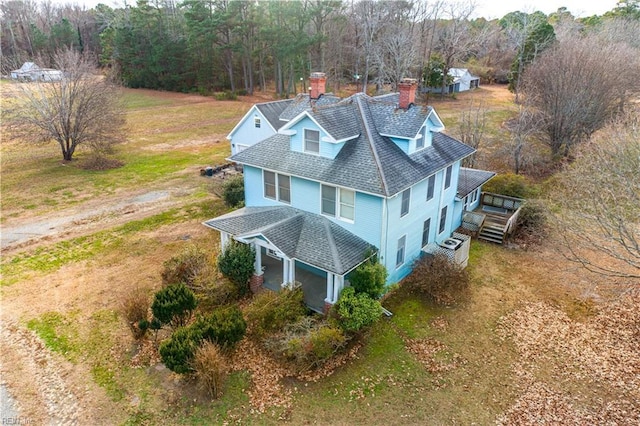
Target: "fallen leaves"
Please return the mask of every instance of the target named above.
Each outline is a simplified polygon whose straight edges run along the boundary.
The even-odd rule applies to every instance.
[[[498,333],[503,340],[513,341],[520,360],[514,367],[522,392],[515,404],[498,419],[498,423],[507,424],[557,423],[566,424],[640,424],[640,296],[637,292],[626,296],[615,302],[603,304],[598,314],[584,322],[573,321],[561,310],[541,302],[527,304],[522,308],[503,317],[499,320]]]

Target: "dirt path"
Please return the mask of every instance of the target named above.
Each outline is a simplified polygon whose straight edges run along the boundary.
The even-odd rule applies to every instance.
[[[95,199],[74,207],[40,216],[28,218],[7,220],[2,226],[0,234],[0,246],[4,255],[23,248],[30,247],[43,242],[53,242],[58,240],[85,235],[92,232],[150,216],[165,210],[185,203],[189,195],[197,189],[197,183],[186,184],[179,187],[163,186],[143,191],[132,191],[114,196]]]
[[[4,317],[0,325],[0,344],[3,349],[3,361],[0,367],[3,378],[7,377],[12,383],[28,381],[29,397],[29,406],[21,407],[9,416],[2,414],[3,419],[21,419],[29,423],[65,425],[74,425],[79,423],[79,409],[76,395],[67,385],[63,375],[66,369],[55,359],[37,336],[32,332],[18,326]]]

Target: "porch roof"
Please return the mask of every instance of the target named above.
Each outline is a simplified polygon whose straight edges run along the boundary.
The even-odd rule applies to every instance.
[[[236,238],[246,238],[261,235],[291,259],[295,259],[329,272],[342,276],[366,260],[368,252],[376,249],[372,245],[326,218],[320,215],[310,213],[287,206],[274,206],[272,207],[246,207],[204,222],[206,226],[232,235]]]
[[[458,181],[457,194],[458,197],[462,198],[464,197],[482,185],[496,175],[496,172],[461,167]]]

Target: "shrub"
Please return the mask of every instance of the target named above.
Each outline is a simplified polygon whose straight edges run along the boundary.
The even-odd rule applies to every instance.
[[[455,263],[450,261],[443,255],[437,255],[433,257],[429,256],[424,256],[414,261],[412,273],[405,279],[402,285],[408,291],[425,297],[431,301],[443,305],[450,305],[461,301],[467,294],[470,282],[470,278],[467,270]]]
[[[191,361],[198,346],[202,339],[199,335],[193,333],[192,327],[182,327],[177,329],[172,333],[171,337],[160,344],[159,351],[162,360],[166,367],[179,374],[185,374],[192,371],[192,366]]]
[[[179,283],[183,283],[192,290],[196,290],[196,284],[199,280],[197,279],[212,267],[209,256],[205,250],[191,243],[183,249],[180,253],[164,262],[164,268],[161,275],[162,275],[163,284],[167,285]]]
[[[517,221],[516,236],[525,238],[534,237],[543,237],[545,232],[545,227],[547,219],[547,210],[544,204],[538,201],[527,201],[521,208]]]
[[[146,325],[150,303],[149,293],[147,289],[139,288],[135,288],[125,295],[120,306],[120,310],[128,325],[135,339],[141,339],[145,335],[148,328]]]
[[[244,203],[244,179],[242,175],[237,175],[226,180],[222,187],[222,196],[223,200],[227,206],[232,208],[241,207]]]
[[[244,296],[249,290],[248,281],[254,272],[255,251],[252,246],[238,242],[234,240],[230,240],[218,258],[218,267],[221,273],[229,279],[237,288],[239,295]]]
[[[347,339],[341,329],[333,326],[325,325],[312,332],[309,337],[309,342],[308,349],[310,357],[314,364],[322,363],[330,358],[341,348],[345,345]]]
[[[209,307],[213,309],[222,306],[227,305],[239,299],[239,293],[237,287],[229,280],[223,277],[217,278],[210,277],[208,280],[202,280],[199,288],[202,288],[202,292],[197,293],[200,301],[199,305]],[[201,281],[196,280],[196,286]]]
[[[265,340],[265,345],[274,355],[284,358],[300,370],[304,370],[321,365],[331,358],[344,347],[348,339],[340,328],[321,322],[317,321],[310,317],[303,317],[296,323],[288,324],[282,332],[271,336]]]
[[[381,317],[382,313],[382,306],[377,300],[371,299],[366,293],[360,293],[356,294],[353,287],[347,287],[342,292],[337,302],[334,306],[334,311],[337,315],[339,324],[344,331],[351,333],[357,332],[371,325]]]
[[[375,259],[362,264],[349,274],[349,281],[356,293],[364,293],[377,300],[383,293],[387,276],[386,268]]]
[[[247,318],[249,323],[252,334],[257,337],[261,337],[268,333],[282,330],[288,324],[297,322],[301,317],[305,315],[307,310],[304,301],[304,297],[301,287],[293,290],[283,289],[278,293],[268,291],[264,291],[256,295],[246,311]]]
[[[507,173],[496,176],[493,178],[483,186],[483,191],[519,198],[527,198],[534,197],[538,192],[537,188],[530,184],[524,176],[510,173]]]
[[[154,318],[164,325],[169,324],[174,328],[184,326],[192,316],[193,311],[197,305],[197,301],[194,293],[183,284],[181,283],[167,286],[156,293],[151,307]]]
[[[232,306],[227,308],[220,308],[213,311],[208,317],[199,317],[191,327],[193,333],[201,338],[212,342],[224,347],[229,347],[233,346],[243,338],[246,330],[246,323],[240,310],[237,306]]]
[[[211,342],[205,341],[195,352],[193,360],[193,369],[199,384],[211,397],[216,398],[221,396],[224,383],[228,375],[228,365],[219,347]]]

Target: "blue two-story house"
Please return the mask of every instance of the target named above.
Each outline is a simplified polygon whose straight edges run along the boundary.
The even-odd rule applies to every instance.
[[[319,312],[336,301],[351,271],[375,252],[388,271],[388,283],[397,282],[410,272],[412,263],[426,247],[446,241],[461,223],[463,210],[471,210],[477,205],[480,188],[494,173],[461,168],[461,160],[475,152],[472,148],[443,133],[444,125],[433,108],[415,104],[416,80],[406,79],[399,84],[399,93],[374,97],[359,93],[343,99],[324,93],[325,78],[323,73],[312,73],[310,92],[291,100],[255,105],[229,135],[234,153],[229,160],[244,165],[245,207],[205,222],[206,226],[220,231],[223,247],[230,238],[255,246],[256,251],[255,274],[252,280],[252,287],[263,286],[275,289],[288,283],[301,282],[308,305]],[[263,139],[267,122],[269,134]]]

